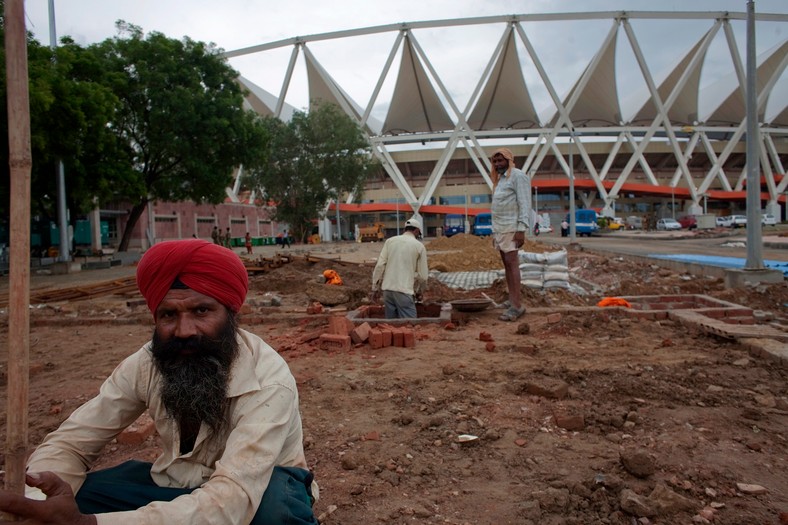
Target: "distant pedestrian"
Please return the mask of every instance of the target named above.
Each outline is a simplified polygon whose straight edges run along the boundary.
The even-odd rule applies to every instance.
[[[231,234],[230,227],[227,227],[225,236],[224,237],[224,246],[227,248],[231,248],[231,242],[232,238]]]
[[[286,246],[289,248],[291,245],[289,239],[288,231],[286,230],[284,230],[283,234],[282,243],[283,247]]]
[[[253,253],[252,246],[252,241],[251,236],[249,232],[246,232],[245,239],[245,245],[247,252],[247,254],[251,254]]]
[[[218,228],[215,224],[211,233],[211,237],[214,244],[220,245],[222,244],[221,237],[221,233],[219,229]]]

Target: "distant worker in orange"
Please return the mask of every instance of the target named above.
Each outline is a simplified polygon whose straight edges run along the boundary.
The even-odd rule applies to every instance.
[[[343,285],[343,281],[339,275],[334,269],[328,269],[323,272],[323,276],[326,284],[335,285]]]
[[[251,254],[253,253],[252,246],[252,241],[251,236],[249,232],[246,232],[245,237],[245,245],[247,252],[247,254]]]

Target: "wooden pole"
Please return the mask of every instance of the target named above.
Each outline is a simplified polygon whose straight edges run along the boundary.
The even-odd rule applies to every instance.
[[[25,464],[28,445],[28,373],[29,358],[30,202],[31,195],[30,182],[32,160],[31,156],[27,55],[23,0],[5,0],[5,37],[10,179],[10,227],[8,369],[6,465],[5,489],[21,494],[24,493]]]

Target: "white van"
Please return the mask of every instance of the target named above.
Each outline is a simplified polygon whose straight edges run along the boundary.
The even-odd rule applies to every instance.
[[[626,224],[628,229],[643,229],[643,222],[641,217],[637,216],[629,216],[626,220]]]
[[[776,218],[774,215],[770,214],[762,214],[762,221],[761,221],[763,226],[776,226],[777,222]]]

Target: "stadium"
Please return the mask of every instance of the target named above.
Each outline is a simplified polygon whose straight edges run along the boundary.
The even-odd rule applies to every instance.
[[[591,208],[608,217],[640,216],[658,218],[700,214],[725,215],[744,213],[746,196],[745,12],[612,12],[508,15],[400,23],[297,37],[225,52],[248,91],[247,104],[260,114],[287,120],[295,110],[326,102],[336,104],[365,130],[383,170],[369,179],[363,195],[349,195],[328,207],[319,232],[325,240],[336,236],[351,237],[355,226],[383,222],[391,235],[413,214],[423,217],[427,236],[439,233],[446,214],[474,215],[489,210],[491,186],[489,156],[501,145],[514,151],[517,165],[532,177],[535,211],[558,222],[570,207],[572,188],[579,208]],[[756,71],[760,156],[761,211],[788,220],[786,166],[788,155],[788,14],[756,13],[755,26],[759,44]],[[453,55],[450,42],[477,40],[483,61]],[[243,186],[242,168],[228,194],[233,202],[252,204],[256,194]],[[328,71],[323,57],[346,53],[351,73]],[[577,52],[568,59],[553,52],[557,40],[569,40]],[[356,76],[368,82],[362,97],[349,94]],[[249,78],[264,70],[266,86]],[[301,105],[291,103],[300,94]],[[376,49],[374,57],[363,56]]]

